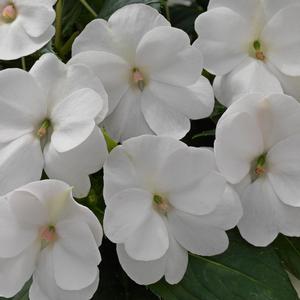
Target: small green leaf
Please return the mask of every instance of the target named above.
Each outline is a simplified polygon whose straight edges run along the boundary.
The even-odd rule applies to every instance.
[[[190,256],[189,266],[186,274],[183,280],[178,284],[173,286],[168,284],[163,280],[154,285],[150,286],[150,289],[165,300],[298,300],[297,295],[291,284],[285,271],[282,266],[278,257],[275,251],[272,247],[262,248],[256,248],[248,244],[244,241],[235,233],[230,233],[231,241],[229,249],[224,254],[213,257]]]

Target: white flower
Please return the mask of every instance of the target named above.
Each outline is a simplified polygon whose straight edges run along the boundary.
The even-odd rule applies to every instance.
[[[107,154],[106,144],[101,131],[96,124],[102,121],[107,111],[107,96],[100,82],[86,66],[78,65],[66,66],[53,55],[44,55],[34,66],[30,73],[17,69],[9,69],[0,72],[0,194],[4,194],[24,184],[40,179],[44,169],[49,178],[53,178],[63,180],[74,187],[74,194],[77,198],[86,196],[90,188],[90,181],[88,175],[101,169]]]
[[[13,297],[33,275],[33,281],[30,291],[30,300],[39,300],[43,299],[52,300],[86,300],[91,298],[97,288],[99,279],[99,271],[97,266],[102,260],[98,249],[102,240],[102,231],[100,223],[90,210],[76,203],[73,198],[70,186],[60,181],[52,180],[33,182],[15,190],[0,200],[0,295],[6,297]]]
[[[204,53],[204,67],[212,73],[217,75],[214,84],[214,89],[218,100],[226,106],[228,106],[242,95],[250,92],[275,93],[280,93],[284,92],[295,97],[300,101],[300,90],[299,86],[300,74],[300,17],[300,0],[230,0],[226,1],[220,0],[211,0],[207,12],[200,15],[196,20],[195,27],[199,37],[195,43]]]
[[[191,46],[188,35],[181,30],[170,27],[169,22],[153,8],[142,4],[134,4],[123,7],[112,15],[108,21],[98,19],[91,22],[74,42],[73,47],[73,57],[70,63],[83,63],[91,67],[95,73],[102,81],[108,93],[109,107],[109,117],[104,121],[104,126],[112,138],[121,141],[131,137],[146,134],[168,135],[177,138],[182,138],[190,129],[190,119],[197,119],[209,116],[212,111],[214,102],[213,91],[207,79],[200,75],[202,71],[202,56],[198,49]]]
[[[118,255],[122,266],[132,279],[141,284],[149,284],[157,281],[164,275],[169,283],[176,283],[181,280],[185,272],[187,264],[187,250],[196,254],[207,255],[213,255],[221,253],[228,248],[228,239],[225,231],[235,226],[241,216],[241,206],[237,195],[228,186],[228,196],[224,196],[227,185],[224,179],[216,170],[213,152],[209,149],[188,147],[183,143],[172,138],[151,136],[141,136],[126,141],[111,152],[104,166],[104,198],[107,207],[104,218],[104,230],[109,239],[118,244]]]
[[[216,132],[215,151],[217,164],[221,173],[233,184],[237,184],[240,191],[244,214],[238,225],[241,234],[247,241],[257,246],[266,246],[274,240],[279,232],[289,236],[300,236],[300,162],[299,158],[300,144],[300,104],[294,99],[285,95],[276,94],[266,97],[261,94],[251,94],[242,98],[230,106],[218,123]]]
[[[7,60],[16,59],[31,54],[44,46],[53,36],[55,32],[54,28],[52,24],[55,18],[55,12],[52,6],[55,4],[56,0],[0,0],[0,37],[1,41],[0,46],[0,59]]]

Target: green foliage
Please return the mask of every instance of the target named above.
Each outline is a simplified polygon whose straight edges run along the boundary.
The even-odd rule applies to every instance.
[[[189,266],[186,274],[184,278],[179,284],[172,286],[163,281],[151,286],[150,289],[158,295],[162,296],[164,300],[298,300],[297,295],[290,283],[286,272],[285,272],[275,251],[272,247],[262,248],[257,248],[249,245],[239,237],[238,233],[230,233],[230,245],[228,251],[221,255],[213,257],[208,257],[190,256]]]
[[[293,275],[299,279],[300,279],[300,238],[293,238],[280,235],[276,241],[275,242],[275,248],[279,255],[282,260],[282,261],[285,266]]]

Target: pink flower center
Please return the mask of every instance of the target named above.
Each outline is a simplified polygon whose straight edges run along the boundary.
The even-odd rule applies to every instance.
[[[153,205],[156,210],[160,213],[165,215],[170,211],[171,207],[171,206],[167,199],[159,195],[155,194],[153,197]]]
[[[17,11],[14,5],[13,4],[9,4],[3,8],[2,11],[2,19],[6,22],[8,23],[14,21],[16,19],[17,15]]]
[[[134,68],[133,71],[132,75],[132,79],[134,84],[137,85],[141,92],[142,90],[143,92],[145,85],[145,80],[144,76],[140,71],[138,68]]]
[[[41,241],[48,245],[49,244],[54,242],[57,238],[57,236],[55,226],[51,225],[47,225],[47,226],[42,227],[39,234]]]

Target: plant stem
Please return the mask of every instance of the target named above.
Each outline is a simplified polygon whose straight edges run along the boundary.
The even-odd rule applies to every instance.
[[[22,69],[26,71],[26,62],[25,57],[22,57],[21,59],[22,65]]]
[[[168,0],[167,0],[165,4],[165,7],[166,17],[169,22],[171,22],[171,18],[169,5],[168,4]]]
[[[62,27],[62,0],[58,0],[57,4],[56,5],[56,20],[55,25],[56,29],[55,42],[55,47],[57,51],[59,51],[61,47],[61,43]]]
[[[64,58],[68,53],[71,49],[73,43],[75,39],[79,34],[79,31],[75,31],[77,32],[74,32],[67,42],[62,46],[60,52],[60,56]]]
[[[81,4],[93,15],[93,17],[97,18],[98,16],[98,15],[94,10],[87,2],[86,0],[80,0]]]

